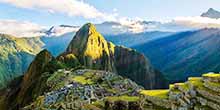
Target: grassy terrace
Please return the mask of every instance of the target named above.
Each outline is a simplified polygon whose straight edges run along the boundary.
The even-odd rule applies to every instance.
[[[176,89],[174,87],[176,86],[184,90],[184,91],[188,91],[189,89],[189,85],[186,83],[174,83],[176,84],[171,84],[170,86],[170,90]]]
[[[188,77],[188,82],[194,86],[195,87],[202,87],[203,85],[202,78],[200,77],[190,77],[189,79]]]
[[[210,86],[216,87],[220,87],[220,83],[214,82],[208,82],[206,83]]]
[[[144,90],[140,91],[140,95],[141,94],[148,96],[158,97],[164,99],[168,99],[168,95],[169,91],[168,89],[166,90]]]
[[[95,84],[100,77],[99,75],[95,75],[94,72],[96,71],[92,72],[86,72],[82,75],[79,75],[73,76],[72,80],[79,83],[83,85],[88,85]]]
[[[184,84],[179,86],[185,91],[188,91],[190,89],[188,84],[184,83],[182,83]]]
[[[116,101],[120,100],[123,101],[134,102],[139,100],[139,97],[135,96],[128,96],[124,95],[126,96],[117,96],[107,97],[106,100],[111,101]]]
[[[72,79],[75,81],[83,85],[89,84],[87,85],[93,84],[93,81],[90,79],[85,78],[87,77],[81,76],[76,76]]]
[[[206,74],[201,75],[204,77],[216,78],[220,78],[220,74],[218,73],[208,73]]]
[[[193,78],[188,81],[188,82],[198,89],[199,90],[203,90],[209,92],[209,93],[214,95],[218,95],[218,93],[212,90],[205,87],[204,87],[203,83],[204,83],[202,80],[202,78]]]

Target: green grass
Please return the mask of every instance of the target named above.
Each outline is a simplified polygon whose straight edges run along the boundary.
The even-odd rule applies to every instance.
[[[188,79],[188,82],[192,84],[193,86],[198,87],[203,86],[202,78],[201,77],[197,78],[199,77],[192,77]]]
[[[169,90],[168,89],[166,90],[141,90],[140,93],[141,94],[148,96],[159,97],[160,98],[167,99],[168,97]]]
[[[185,91],[188,91],[190,89],[188,84],[184,83],[176,83],[175,86],[176,84]]]
[[[139,100],[140,98],[136,96],[128,96],[124,95],[126,96],[120,96],[116,97],[118,96],[109,97],[105,98],[109,101],[119,101],[119,100],[123,101],[134,102]]]
[[[220,74],[216,73],[208,73],[206,74],[201,75],[204,77],[216,78],[220,78]]]
[[[98,101],[94,102],[91,104],[99,108],[104,108],[105,104],[104,105],[104,101]]]
[[[203,79],[200,77],[190,77],[189,76],[188,81],[197,81]]]
[[[73,79],[75,81],[83,85],[89,84],[88,85],[94,84],[94,82],[90,79],[89,79],[84,76],[74,76]]]

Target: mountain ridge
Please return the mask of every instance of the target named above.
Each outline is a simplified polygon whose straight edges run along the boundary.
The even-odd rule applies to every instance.
[[[193,31],[181,32],[173,35],[150,42],[134,47],[132,48],[134,48],[145,54],[151,60],[153,65],[158,69],[162,71],[166,76],[170,78],[171,82],[175,82],[184,81],[188,78],[186,77],[195,76],[200,76],[202,72],[203,73],[209,72],[211,71],[218,72],[220,68],[218,62],[218,58],[219,54],[218,53],[219,49],[218,42],[219,42],[220,30],[216,28],[206,28],[201,30]],[[203,63],[206,62],[205,64]]]

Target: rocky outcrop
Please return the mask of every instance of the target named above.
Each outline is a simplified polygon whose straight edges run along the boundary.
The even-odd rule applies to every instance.
[[[137,83],[143,86],[147,89],[158,88],[162,88],[166,87],[167,84],[165,79],[160,72],[154,69],[150,64],[150,63],[143,54],[141,54],[134,50],[127,48],[119,46],[115,46],[114,59],[116,69],[118,73],[119,74],[123,76],[127,77],[133,80]]]

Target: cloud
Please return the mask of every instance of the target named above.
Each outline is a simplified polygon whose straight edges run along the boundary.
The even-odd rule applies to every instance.
[[[194,28],[220,28],[220,19],[214,19],[206,17],[203,17],[198,16],[194,17],[177,17],[172,21],[175,23],[179,25],[181,25]]]
[[[22,21],[10,20],[0,20],[0,33],[6,34],[10,34],[15,36],[18,37],[31,37],[44,35],[43,30],[46,28],[43,26],[41,26],[37,24],[25,21],[21,22]]]
[[[65,14],[69,16],[81,16],[88,19],[93,18],[97,18],[107,20],[115,20],[115,14],[110,14],[104,13],[100,11],[94,7],[80,0],[0,0],[0,2],[5,3],[7,3],[15,6],[21,8],[43,10],[45,10],[51,13],[60,13]]]

